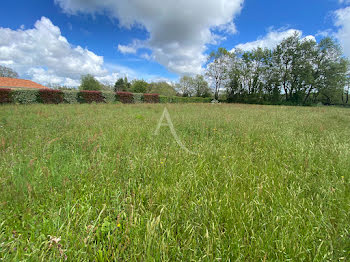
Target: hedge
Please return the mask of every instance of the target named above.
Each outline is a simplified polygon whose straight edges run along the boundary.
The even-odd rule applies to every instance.
[[[173,96],[171,97],[161,96],[157,94],[147,94],[123,92],[93,91],[54,90],[52,89],[10,89],[0,88],[0,103],[9,103],[9,102],[22,104],[39,103],[49,103],[53,104],[64,103],[70,104],[81,103],[90,103],[94,102],[99,103],[113,103],[117,101],[124,103],[143,103],[141,102],[150,103],[210,103],[212,98],[190,97],[181,97]]]
[[[78,98],[78,93],[80,92],[76,91],[72,91],[68,90],[67,91],[63,91],[63,101],[64,103],[73,104],[79,103]]]
[[[104,98],[105,103],[112,103],[116,102],[116,94],[117,93],[113,92],[102,91],[102,93],[101,91],[102,95]]]
[[[145,95],[141,93],[133,93],[133,99],[134,103],[142,103],[144,98],[143,96]]]
[[[144,102],[147,103],[158,103],[160,102],[159,95],[160,94],[144,94]]]
[[[132,103],[134,102],[133,95],[132,93],[128,92],[117,92],[117,100],[123,103]]]
[[[39,92],[38,101],[42,103],[49,104],[57,104],[62,103],[64,98],[63,93],[61,90],[45,89],[40,89]]]
[[[0,103],[10,103],[11,101],[11,89],[9,89],[1,88],[0,91]]]
[[[83,90],[78,93],[78,101],[82,103],[93,103],[91,102],[101,103],[105,102],[105,98],[102,96],[102,92],[100,91],[91,91]]]
[[[13,103],[26,104],[37,103],[38,101],[39,90],[37,89],[14,89],[16,90],[11,90],[11,98]]]

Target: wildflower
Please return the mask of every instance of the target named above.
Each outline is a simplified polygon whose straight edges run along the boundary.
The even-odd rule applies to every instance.
[[[121,226],[120,222],[119,224],[118,222],[117,227],[120,228]]]
[[[165,163],[161,161],[160,163],[163,164]]]

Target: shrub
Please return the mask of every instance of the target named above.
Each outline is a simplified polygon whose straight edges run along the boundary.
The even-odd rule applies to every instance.
[[[67,91],[63,91],[63,102],[66,103],[71,104],[75,104],[79,102],[78,99],[78,93],[79,93],[78,91],[74,91],[66,90]]]
[[[116,93],[112,92],[104,91],[102,91],[102,95],[104,99],[105,102],[108,103],[112,103],[116,101]]]
[[[133,97],[134,103],[142,103],[144,99],[143,94],[141,93],[133,93]]]
[[[94,102],[99,103],[105,102],[104,98],[101,91],[91,91],[83,90],[78,93],[78,101],[81,103],[90,103]]]
[[[58,104],[63,102],[63,93],[61,90],[45,89],[40,89],[38,99],[39,97],[39,102],[47,104]]]
[[[27,104],[36,103],[38,102],[38,98],[39,90],[37,89],[16,89],[11,92],[11,96],[12,100],[14,103]]]
[[[134,102],[133,98],[133,94],[129,92],[117,92],[117,97],[118,101],[119,101],[123,103],[132,103]]]
[[[11,102],[11,89],[0,88],[0,103],[7,103]]]
[[[144,102],[147,103],[159,103],[160,99],[159,98],[159,94],[144,94]]]

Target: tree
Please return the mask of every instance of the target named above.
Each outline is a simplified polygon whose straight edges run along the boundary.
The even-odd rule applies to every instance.
[[[194,95],[198,97],[210,97],[211,95],[211,91],[207,82],[202,75],[196,75],[195,78],[193,78],[192,82],[194,91]]]
[[[179,82],[176,86],[176,88],[180,94],[184,97],[187,97],[192,96],[192,95],[194,91],[194,87],[193,89],[194,83],[193,78],[189,76],[185,76],[181,77]]]
[[[142,80],[133,80],[131,84],[131,88],[132,92],[137,93],[146,93],[149,88],[149,84],[146,81]]]
[[[101,90],[102,88],[101,84],[93,76],[89,74],[82,76],[81,80],[81,84],[79,88],[81,90]]]
[[[214,96],[216,100],[218,100],[219,94],[221,87],[225,86],[228,79],[228,73],[230,58],[230,53],[224,48],[219,48],[215,53],[214,51],[209,55],[208,60],[209,63],[206,70],[206,75],[213,81],[214,87]]]
[[[168,96],[174,96],[176,95],[176,91],[173,85],[171,85],[168,83],[164,81],[160,81],[162,82],[153,82],[149,84],[149,88],[148,92],[153,93],[157,93],[161,95]]]
[[[17,72],[10,68],[3,66],[0,65],[0,77],[17,78],[19,78],[19,76]]]
[[[131,87],[131,83],[129,83],[127,77],[123,77],[125,78],[119,78],[116,82],[114,86],[114,90],[115,92],[122,91],[130,91]]]

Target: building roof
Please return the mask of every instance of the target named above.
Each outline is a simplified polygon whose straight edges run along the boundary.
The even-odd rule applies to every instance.
[[[33,88],[40,89],[44,88],[46,89],[48,88],[44,86],[29,80],[19,79],[16,78],[0,77],[0,88]]]

